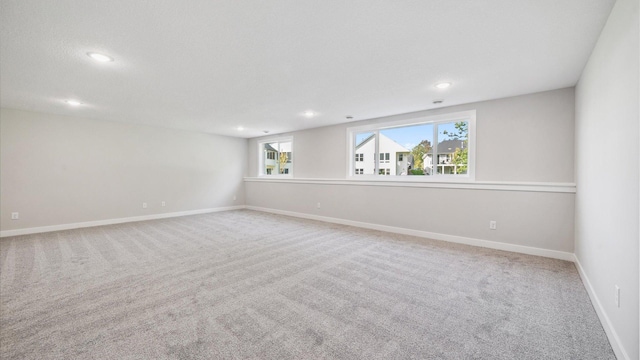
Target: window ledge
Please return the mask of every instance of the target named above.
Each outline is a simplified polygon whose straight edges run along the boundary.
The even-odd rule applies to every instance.
[[[260,175],[253,179],[266,179],[264,180],[273,179],[293,179],[293,175],[291,174],[284,174],[280,175],[276,174],[275,175],[271,174],[273,175]]]
[[[379,179],[354,179],[356,178],[340,179],[306,178],[290,178],[265,176],[266,177],[245,177],[243,181],[250,182],[262,182],[304,184],[333,185],[368,186],[405,187],[432,188],[483,190],[533,192],[576,193],[576,183],[534,182],[511,182],[489,181],[445,181],[402,179],[387,180]]]

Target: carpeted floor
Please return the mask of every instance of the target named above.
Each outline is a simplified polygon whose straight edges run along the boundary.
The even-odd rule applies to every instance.
[[[0,350],[2,359],[319,359],[616,359],[573,264],[568,262],[304,220],[246,210],[242,210],[0,239]]]

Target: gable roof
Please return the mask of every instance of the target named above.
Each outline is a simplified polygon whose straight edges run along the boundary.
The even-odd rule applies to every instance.
[[[371,135],[361,141],[360,143],[356,144],[356,149],[360,148],[362,146],[366,143],[373,138],[374,138],[375,134],[371,134]]]
[[[457,147],[458,148],[463,149],[465,146],[464,141],[465,143],[465,140],[461,140],[457,139],[459,140],[445,140],[439,143],[438,144],[437,148],[438,154],[454,153]]]

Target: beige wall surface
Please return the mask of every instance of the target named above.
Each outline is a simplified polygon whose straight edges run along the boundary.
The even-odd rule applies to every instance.
[[[574,194],[473,189],[447,189],[424,187],[399,187],[332,184],[308,184],[276,183],[254,180],[245,182],[247,205],[389,226],[421,231],[573,253]],[[346,179],[347,141],[347,127],[476,109],[477,149],[476,181],[572,183],[574,170],[574,88],[558,90],[416,113],[294,132],[294,178]],[[258,142],[265,137],[250,140],[248,144],[249,157],[248,172],[254,178],[258,172]],[[498,230],[489,230],[489,220],[497,220]],[[318,201],[323,205],[317,210]]]
[[[639,43],[638,0],[618,0],[615,5],[576,88],[576,246],[575,253],[611,326],[616,333],[611,343],[620,344],[617,354],[619,359],[636,359],[640,358],[639,343],[639,198],[640,174],[638,162],[639,156],[639,56]],[[620,308],[615,303],[615,285],[620,286]]]
[[[247,140],[146,126],[141,126],[7,109],[0,109],[0,196],[1,230],[9,230],[185,211],[240,205],[244,205],[244,188],[242,179],[246,169]],[[11,220],[11,212],[19,212],[20,220]],[[142,202],[148,202],[148,208],[142,209]],[[166,201],[166,207],[161,207],[161,201]]]
[[[346,143],[347,138],[346,131],[348,127],[379,123],[468,110],[476,110],[476,154],[477,158],[476,173],[476,181],[566,182],[574,182],[574,88],[567,88],[552,91],[456,106],[351,123],[300,131],[288,134],[294,136],[294,177],[299,178],[324,178],[345,179],[347,158]],[[262,137],[249,140],[249,176],[258,176],[258,155],[257,142],[268,137]]]

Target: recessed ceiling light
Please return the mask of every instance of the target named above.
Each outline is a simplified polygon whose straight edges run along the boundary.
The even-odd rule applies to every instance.
[[[353,116],[346,116],[347,121],[348,120],[352,120],[353,118]]]
[[[75,106],[79,106],[83,104],[80,101],[76,100],[66,100],[66,102],[68,105]]]
[[[304,116],[310,118],[314,116],[316,114],[313,111],[309,110],[303,113]]]
[[[237,129],[238,131],[242,131],[245,129],[241,126],[238,126]]]
[[[440,104],[444,102],[444,100],[442,99],[434,99],[433,102],[433,104]]]
[[[90,52],[86,54],[94,60],[100,62],[110,62],[114,61],[114,59],[106,55],[98,53],[92,52]]]
[[[442,82],[435,85],[435,87],[439,89],[445,89],[451,86],[452,84],[449,82]]]

